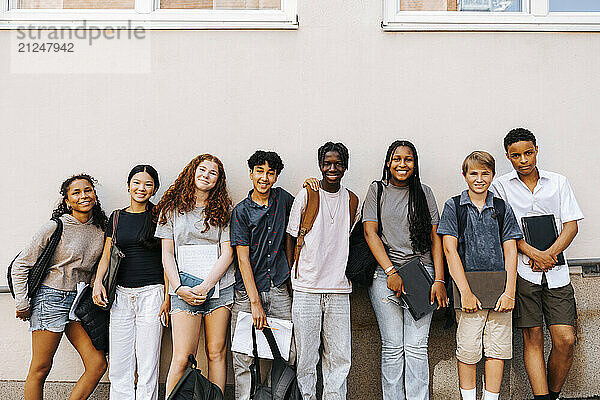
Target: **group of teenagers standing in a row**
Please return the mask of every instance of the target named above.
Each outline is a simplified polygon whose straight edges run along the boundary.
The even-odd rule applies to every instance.
[[[196,354],[203,320],[209,379],[224,390],[226,379],[226,349],[228,325],[234,333],[238,312],[250,312],[257,329],[267,329],[267,316],[293,321],[293,339],[289,359],[296,364],[297,381],[303,400],[316,399],[317,365],[322,348],[323,400],[346,399],[346,382],[351,363],[350,295],[352,287],[345,274],[351,229],[362,213],[351,208],[353,193],[340,184],[349,163],[348,149],[341,143],[327,142],[317,150],[322,179],[308,179],[295,198],[281,187],[273,187],[285,165],[276,152],[256,151],[248,160],[253,190],[232,210],[223,163],[210,153],[198,156],[189,163],[155,206],[149,200],[159,189],[159,173],[150,165],[136,165],[126,178],[131,204],[107,218],[97,197],[93,178],[84,174],[71,177],[61,184],[62,199],[52,216],[61,218],[64,228],[48,274],[34,299],[27,299],[27,274],[57,226],[53,220],[44,225],[15,261],[12,272],[18,318],[30,320],[33,354],[25,387],[25,399],[42,399],[43,386],[63,332],[82,357],[85,370],[69,397],[80,400],[89,396],[108,367],[104,353],[95,349],[79,323],[68,320],[78,282],[91,282],[95,304],[106,305],[107,293],[101,282],[109,264],[111,234],[125,256],[118,271],[116,296],[110,312],[110,399],[157,399],[162,322],[172,328],[173,353],[166,384],[168,394],[185,371],[189,354]],[[462,304],[457,313],[456,351],[461,397],[466,400],[475,400],[476,363],[486,355],[484,400],[498,399],[504,360],[512,358],[512,324],[523,329],[525,364],[535,399],[557,399],[573,360],[576,308],[567,265],[557,266],[557,255],[567,248],[577,233],[577,221],[584,218],[565,176],[536,168],[538,149],[534,135],[524,128],[510,130],[503,144],[514,171],[495,179],[495,158],[483,151],[474,151],[464,160],[461,170],[468,187],[460,194],[459,203],[448,199],[440,216],[432,189],[421,182],[417,150],[408,140],[394,141],[389,147],[383,161],[382,192],[378,208],[377,182],[370,185],[362,209],[364,236],[379,265],[368,290],[382,338],[381,376],[384,399],[429,399],[428,338],[432,312],[416,321],[401,302],[389,301],[405,290],[395,267],[418,256],[434,281],[428,296],[442,307],[447,305],[444,253],[450,273],[460,291]],[[190,287],[178,272],[177,255],[183,245],[212,244],[218,246],[218,258],[208,276],[198,285]],[[470,288],[464,272],[482,270],[507,270],[506,286],[494,309],[483,309]],[[545,252],[526,244],[517,219],[536,214],[553,214],[562,228],[555,243]],[[248,399],[251,391],[250,356],[234,352],[235,399]],[[307,235],[300,230],[310,190],[319,191],[318,214]],[[546,367],[543,352],[543,320],[549,326],[553,347]],[[494,196],[504,199],[504,218],[498,218]],[[459,229],[459,207],[466,207],[466,225]],[[305,240],[296,261],[293,253],[299,235]],[[218,281],[219,297],[209,297]]]

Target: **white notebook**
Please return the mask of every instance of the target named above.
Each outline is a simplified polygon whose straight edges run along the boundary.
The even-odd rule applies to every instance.
[[[77,285],[77,293],[69,312],[69,320],[76,321],[80,321],[80,320],[75,314],[75,310],[77,306],[81,299],[81,296],[84,288],[85,289],[88,285],[88,284],[84,282],[79,282]]]
[[[252,356],[253,352],[252,327],[253,321],[251,313],[239,312],[238,316],[232,342],[231,350]],[[284,359],[288,362],[291,344],[293,323],[291,321],[275,318],[267,317],[268,325],[273,328],[272,332],[281,354]],[[256,333],[258,354],[260,358],[273,359],[269,345],[263,333],[257,330]]]

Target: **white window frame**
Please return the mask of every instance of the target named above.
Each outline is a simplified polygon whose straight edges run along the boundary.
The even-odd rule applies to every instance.
[[[383,0],[383,15],[382,28],[386,31],[581,31],[600,31],[600,12],[549,12],[549,0],[529,0],[523,1],[523,12],[484,12],[454,11],[399,11],[400,0]]]
[[[74,28],[81,27],[84,21],[86,26],[99,28],[110,27],[116,28],[125,27],[132,29],[139,27],[146,29],[297,29],[299,25],[297,14],[297,0],[281,0],[281,10],[268,9],[252,10],[248,9],[230,10],[198,9],[159,9],[160,0],[135,0],[135,9],[21,9],[11,8],[12,0],[0,0],[0,29],[33,29],[46,27],[59,28]]]

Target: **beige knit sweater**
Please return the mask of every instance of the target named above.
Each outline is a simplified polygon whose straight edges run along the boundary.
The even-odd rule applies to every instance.
[[[63,232],[50,264],[49,272],[42,284],[52,288],[67,291],[74,291],[78,282],[82,281],[89,284],[95,266],[103,250],[104,234],[102,230],[92,224],[92,218],[87,223],[82,223],[70,214],[66,214],[60,217],[63,223]],[[36,233],[28,246],[24,249],[13,263],[12,276],[15,294],[16,310],[23,310],[29,308],[29,300],[27,296],[27,278],[29,269],[33,266],[50,239],[57,226],[56,222],[50,220]]]

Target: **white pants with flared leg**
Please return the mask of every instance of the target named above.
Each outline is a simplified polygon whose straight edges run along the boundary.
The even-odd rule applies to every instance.
[[[159,316],[159,312],[164,296],[164,285],[149,285],[138,288],[129,288],[117,286],[115,299],[110,312],[109,343],[109,378],[111,383],[110,400],[158,400],[158,376],[162,327]],[[136,365],[138,377],[136,386],[135,381]]]

